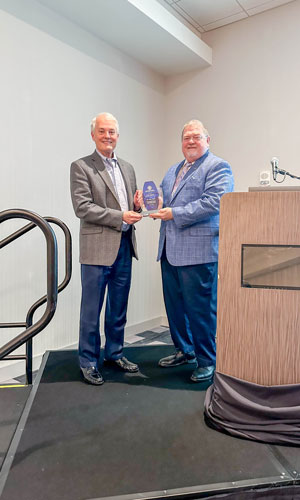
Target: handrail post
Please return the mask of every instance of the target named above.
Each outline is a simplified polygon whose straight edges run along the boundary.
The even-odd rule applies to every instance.
[[[28,311],[26,318],[26,323],[0,323],[0,328],[26,327],[25,331],[15,339],[10,342],[0,350],[0,359],[26,359],[26,379],[28,384],[32,383],[33,336],[40,332],[48,323],[51,319],[55,311],[56,305],[57,293],[61,292],[68,284],[71,278],[72,272],[72,240],[69,228],[61,221],[53,217],[42,217],[32,212],[25,210],[12,209],[4,212],[0,212],[0,223],[6,219],[15,218],[24,218],[31,221],[29,224],[16,231],[9,236],[0,241],[0,249],[31,230],[37,226],[43,231],[46,238],[47,246],[47,294],[33,304]],[[65,277],[58,287],[57,285],[57,250],[55,234],[48,222],[56,224],[63,230],[65,238]],[[43,316],[36,325],[33,325],[33,315],[37,308],[47,301],[47,309]],[[26,355],[11,356],[7,354],[24,343],[26,341]],[[55,289],[53,287],[53,273],[56,276]],[[10,349],[6,353],[2,354],[6,347]],[[50,245],[53,239],[54,245]],[[30,335],[25,334],[30,331]],[[16,339],[19,339],[16,345]],[[52,286],[49,287],[50,282]]]
[[[33,384],[32,383],[32,367],[33,347],[33,339],[31,338],[27,340],[26,345],[26,383],[29,385]]]
[[[51,320],[55,312],[56,308],[58,288],[57,279],[57,244],[55,234],[48,222],[43,218],[37,214],[23,209],[13,209],[0,212],[0,223],[6,220],[14,218],[23,218],[32,222],[41,229],[45,236],[47,248],[47,291],[46,300],[47,302],[46,309],[42,317],[38,320],[36,324],[32,325],[32,318],[26,321],[26,329],[20,334],[0,348],[0,359],[4,358],[20,346],[30,341],[26,347],[27,354],[29,354],[27,361],[26,372],[28,378],[32,380],[32,337],[41,331]],[[2,242],[0,242],[0,248],[8,244],[8,237]]]

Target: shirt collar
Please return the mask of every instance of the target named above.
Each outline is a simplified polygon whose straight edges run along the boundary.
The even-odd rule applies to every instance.
[[[113,153],[112,157],[109,158],[100,153],[96,148],[96,150],[97,154],[99,155],[104,163],[105,164],[106,164],[106,160],[116,160],[117,162],[117,158],[114,152]]]

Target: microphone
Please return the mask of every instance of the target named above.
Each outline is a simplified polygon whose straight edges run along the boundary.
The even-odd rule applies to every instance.
[[[279,161],[277,157],[273,157],[271,161],[272,169],[273,180],[276,181],[277,175],[279,172],[279,167],[278,169]]]
[[[278,183],[281,183],[285,180],[287,175],[291,177],[291,178],[295,178],[300,180],[300,177],[292,174],[285,170],[279,168],[278,166],[279,162],[278,158],[274,157],[273,157],[271,161],[272,169],[273,180]],[[277,174],[279,174],[283,176],[282,180],[278,181],[277,180]]]

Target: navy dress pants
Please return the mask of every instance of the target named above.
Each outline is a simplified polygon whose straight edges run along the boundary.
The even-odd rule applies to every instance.
[[[164,250],[161,260],[161,264],[164,300],[172,338],[175,348],[190,356],[195,355],[199,366],[204,367],[216,364],[216,348],[215,344],[216,328],[217,294],[217,262],[212,263],[183,266],[172,266],[168,261]]]
[[[120,248],[116,259],[112,266],[89,265],[81,264],[82,293],[80,319],[79,346],[79,362],[81,367],[97,366],[100,356],[100,315],[104,299],[105,291],[107,287],[104,330],[105,330],[105,359],[115,360],[121,358],[123,354],[124,334],[124,330],[126,322],[128,299],[131,280],[132,259],[131,230],[122,234]]]

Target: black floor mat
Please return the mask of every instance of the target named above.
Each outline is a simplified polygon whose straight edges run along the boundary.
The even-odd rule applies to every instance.
[[[233,438],[208,428],[203,421],[203,401],[207,385],[192,383],[189,378],[194,365],[186,365],[169,369],[160,368],[157,364],[158,359],[173,352],[171,346],[126,347],[125,356],[140,365],[140,372],[136,374],[127,374],[105,365],[102,370],[106,383],[100,387],[88,385],[82,382],[78,368],[77,353],[73,351],[56,351],[50,353],[2,495],[1,500],[81,500],[155,491],[159,491],[209,485],[216,493],[221,483],[231,484],[244,481],[256,484],[280,481],[284,479],[283,469],[267,445]]]
[[[5,457],[11,440],[21,415],[27,399],[31,389],[31,386],[21,387],[11,387],[7,386],[6,388],[0,388],[0,413],[1,417],[0,436],[0,470]]]

